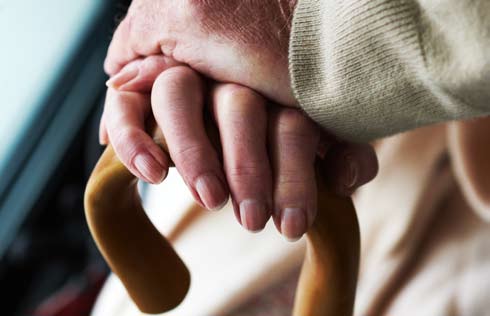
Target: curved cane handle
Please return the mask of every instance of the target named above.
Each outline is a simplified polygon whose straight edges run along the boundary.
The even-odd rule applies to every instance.
[[[161,313],[177,307],[184,298],[190,286],[190,275],[185,265],[165,238],[156,229],[145,214],[136,190],[136,180],[117,158],[110,145],[100,159],[87,185],[85,196],[85,211],[90,230],[97,245],[111,268],[119,277],[139,309],[146,313]],[[307,251],[297,290],[293,316],[351,316],[354,301],[359,257],[359,231],[355,211],[350,199],[340,198],[328,192],[324,179],[317,177],[318,185],[318,215],[313,226],[308,232]],[[163,140],[163,149],[167,150]]]
[[[324,177],[320,177],[323,173],[317,169],[318,207],[317,216],[313,225],[307,233],[307,247],[302,269],[296,293],[293,316],[351,316],[353,311],[357,281],[360,251],[360,235],[356,212],[351,199],[338,197],[329,191]]]
[[[144,313],[160,313],[174,308],[179,305],[185,296],[190,285],[190,274],[186,267],[167,240],[159,233],[150,221],[142,208],[137,189],[137,180],[117,158],[112,148],[108,146],[98,163],[89,180],[85,194],[85,211],[88,224],[93,237],[100,251],[111,268],[119,277],[133,300]]]

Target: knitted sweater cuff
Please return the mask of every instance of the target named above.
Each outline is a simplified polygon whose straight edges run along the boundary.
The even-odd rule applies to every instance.
[[[300,0],[295,11],[290,49],[290,67],[293,89],[301,107],[316,121],[321,125],[343,139],[354,141],[367,141],[396,132],[400,125],[405,123],[400,116],[394,117],[391,112],[396,108],[401,111],[406,108],[407,99],[412,106],[418,99],[423,98],[424,91],[410,86],[413,75],[407,72],[407,64],[423,63],[413,19],[417,12],[403,1],[350,0],[346,1],[323,0]],[[405,56],[400,56],[399,51],[402,46]],[[413,113],[412,108],[407,114]]]
[[[484,111],[470,109],[449,94],[439,85],[434,82],[423,46],[421,11],[416,1],[402,0],[299,0],[294,14],[289,56],[291,81],[296,98],[307,114],[325,128],[343,139],[353,141],[368,141],[424,125],[452,119],[480,115]]]

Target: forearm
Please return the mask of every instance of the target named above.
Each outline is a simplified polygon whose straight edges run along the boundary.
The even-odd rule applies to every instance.
[[[490,113],[490,34],[490,3],[484,0],[474,1],[448,0],[444,1],[414,0],[349,0],[345,1],[323,0],[300,0],[296,9],[290,47],[290,67],[294,91],[300,104],[310,116],[323,126],[344,139],[360,141],[367,141],[435,122],[479,116]]]

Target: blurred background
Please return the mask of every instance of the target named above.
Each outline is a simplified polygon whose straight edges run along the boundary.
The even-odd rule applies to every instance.
[[[102,150],[98,143],[98,126],[103,102],[106,78],[102,67],[108,44],[115,27],[124,14],[130,1],[100,0],[0,0],[0,93],[2,97],[0,108],[0,287],[1,315],[72,316],[88,314],[108,270],[97,251],[86,226],[83,209],[83,193],[88,176]]]

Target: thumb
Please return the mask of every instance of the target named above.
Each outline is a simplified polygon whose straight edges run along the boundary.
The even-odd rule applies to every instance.
[[[182,64],[169,57],[161,55],[153,55],[148,57],[134,60],[126,65],[116,74],[107,81],[106,85],[110,88],[126,92],[131,92],[148,93],[151,91],[153,84],[158,76],[163,72],[163,71]]]
[[[356,189],[374,179],[378,171],[378,162],[376,154],[372,146],[368,144],[350,143],[337,143],[331,146],[324,159],[320,161],[321,166],[325,176],[327,177],[329,185],[334,192],[342,196],[349,196],[353,194]]]

